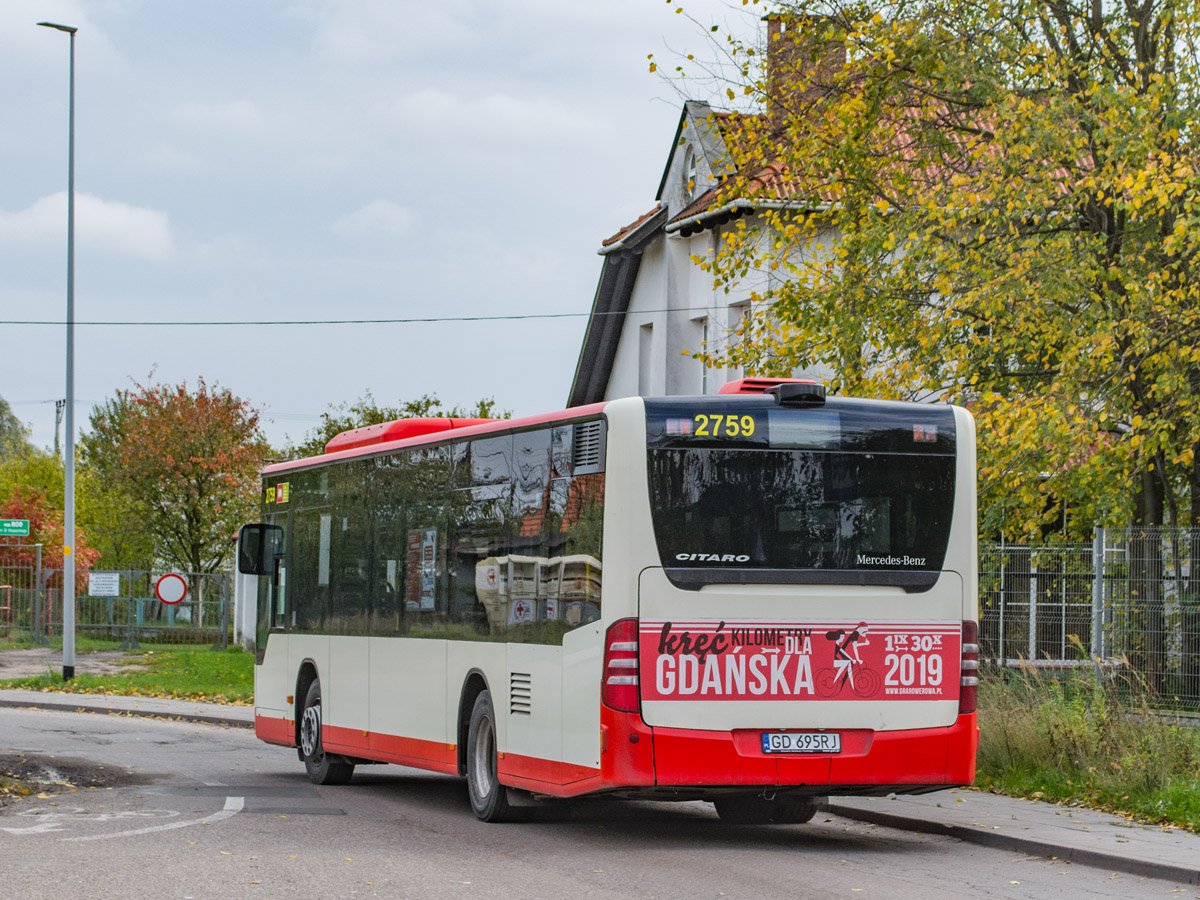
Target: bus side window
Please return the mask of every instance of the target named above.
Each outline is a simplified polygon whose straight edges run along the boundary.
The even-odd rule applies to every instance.
[[[602,545],[605,474],[601,472],[565,478],[555,478],[551,485],[552,521],[556,524],[551,536],[553,557],[549,562],[557,565],[557,578],[550,591],[554,599],[556,617],[568,630],[600,619],[602,598]]]

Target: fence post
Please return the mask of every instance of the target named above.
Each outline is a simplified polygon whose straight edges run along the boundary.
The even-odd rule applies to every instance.
[[[1104,603],[1105,537],[1104,527],[1097,525],[1094,530],[1093,549],[1092,621],[1091,653],[1097,681],[1101,678],[1100,661],[1103,655]]]
[[[118,649],[141,650],[140,645],[137,640],[134,622],[134,612],[133,608],[135,603],[137,574],[136,570],[130,569],[129,574],[129,606],[126,617],[127,625],[126,640],[120,644]]]
[[[998,665],[1003,668],[1007,663],[1007,657],[1005,637],[1006,615],[1006,582],[1005,578],[1006,570],[1006,549],[1002,532],[1000,548],[1000,572],[999,576],[1000,594],[1000,608]]]
[[[1037,567],[1033,560],[1033,555],[1031,551],[1030,556],[1029,608],[1028,616],[1029,622],[1028,647],[1028,658],[1031,662],[1037,659],[1037,624],[1036,620],[1037,610]]]
[[[211,649],[222,651],[228,649],[228,638],[230,593],[229,589],[230,577],[227,573],[223,573],[220,582],[220,604],[221,608],[220,623],[220,631],[216,641]]]
[[[43,631],[41,622],[43,603],[43,596],[45,589],[42,567],[42,544],[38,542],[35,546],[36,579],[31,620],[32,632],[31,637],[34,642],[40,645],[45,645],[49,643],[48,637]]]

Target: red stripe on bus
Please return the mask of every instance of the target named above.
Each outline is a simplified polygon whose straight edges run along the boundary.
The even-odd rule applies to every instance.
[[[279,463],[264,467],[262,474],[267,476],[328,463],[389,452],[403,448],[482,436],[490,433],[521,429],[558,422],[566,423],[600,413],[607,404],[601,402],[551,413],[496,421],[492,423],[442,431],[386,443],[370,445],[307,458]]]
[[[450,774],[457,774],[457,750],[455,745],[440,742],[376,733],[362,730],[322,724],[322,745],[327,751],[379,761],[398,764]]]
[[[592,767],[504,752],[497,761],[497,773],[503,783],[515,786],[515,781],[534,782],[546,788],[553,788],[557,786],[569,786],[576,782],[600,778],[600,770]]]
[[[256,737],[265,742],[285,746],[295,746],[295,729],[293,721],[275,717],[262,716],[256,713],[254,723]]]

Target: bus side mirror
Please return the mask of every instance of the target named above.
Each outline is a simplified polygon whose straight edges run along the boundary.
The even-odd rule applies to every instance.
[[[238,543],[238,570],[240,574],[257,575],[273,574],[275,560],[282,555],[283,545],[283,529],[278,526],[266,524],[250,524],[242,527],[239,532]]]

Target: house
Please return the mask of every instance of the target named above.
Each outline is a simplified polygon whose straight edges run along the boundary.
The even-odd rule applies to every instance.
[[[569,407],[632,395],[650,396],[715,393],[726,383],[749,374],[733,368],[709,368],[687,353],[720,350],[739,337],[736,330],[750,311],[750,294],[771,288],[769,272],[754,272],[727,293],[724,288],[714,289],[712,276],[693,261],[693,257],[713,259],[725,227],[767,204],[787,201],[764,199],[715,206],[717,185],[730,172],[722,123],[728,116],[699,101],[686,101],[683,106],[652,208],[601,243],[602,270],[568,400]],[[781,18],[768,18],[769,71],[803,64],[809,55],[790,52],[799,44]],[[796,371],[794,376],[821,378],[821,371]],[[844,60],[844,49],[832,48],[831,54]]]

